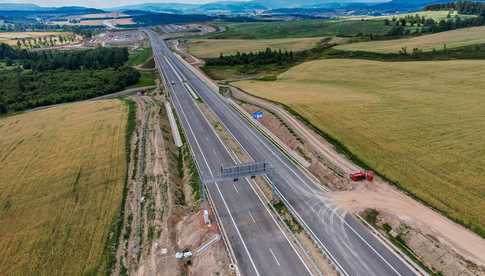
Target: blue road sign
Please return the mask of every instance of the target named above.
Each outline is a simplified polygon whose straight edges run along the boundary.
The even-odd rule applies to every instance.
[[[252,113],[253,118],[257,120],[262,119],[263,117],[263,113],[262,111],[259,111]]]

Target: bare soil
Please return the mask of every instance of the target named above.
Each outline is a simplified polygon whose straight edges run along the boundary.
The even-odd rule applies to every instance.
[[[199,204],[195,199],[190,183],[192,177],[189,166],[190,155],[185,147],[181,150],[177,148],[172,140],[169,123],[163,103],[166,99],[156,91],[155,95],[145,96],[134,96],[130,98],[136,102],[137,108],[137,127],[131,143],[131,154],[129,170],[128,194],[125,209],[125,217],[121,240],[118,250],[116,268],[113,275],[200,275],[197,271],[211,271],[225,275],[230,266],[222,241],[212,245],[204,252],[203,256],[211,256],[200,262],[201,256],[194,256],[191,262],[177,261],[174,254],[183,250],[193,250],[203,243],[214,233],[218,233],[217,227],[209,228],[203,224],[199,210]]]

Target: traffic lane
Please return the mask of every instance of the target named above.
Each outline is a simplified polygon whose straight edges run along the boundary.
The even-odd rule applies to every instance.
[[[220,187],[228,201],[237,202],[236,207],[233,211],[233,216],[237,219],[239,229],[244,237],[251,237],[245,240],[249,248],[255,251],[251,251],[261,275],[310,275],[300,256],[296,252],[288,240],[277,225],[265,205],[257,196],[250,186],[246,179],[241,179],[237,182],[229,181],[225,181]],[[248,197],[251,200],[243,200]]]
[[[394,253],[390,252],[387,248],[382,248],[384,247],[381,242],[371,235],[367,229],[362,229],[362,225],[353,223],[351,227],[346,227],[347,230],[351,232],[347,234],[352,240],[357,241],[357,244],[361,243],[360,246],[352,246],[354,250],[361,251],[363,248],[365,252],[363,256],[368,255],[375,255],[372,257],[377,257],[377,261],[372,261],[371,263],[382,262],[385,264],[376,264],[376,271],[381,271],[385,270],[386,275],[396,274],[393,267],[398,267],[398,271],[402,271],[403,275],[414,275],[414,272],[409,269],[409,267],[396,257]],[[259,149],[257,150],[248,150],[251,154],[260,155],[262,160],[268,160],[268,154],[264,154],[264,150]],[[364,269],[368,265],[364,262],[358,262],[362,265],[357,269],[350,269],[353,271],[358,271]],[[236,137],[246,136],[250,134],[250,132],[235,134]],[[218,114],[223,121],[227,117],[226,114]],[[195,80],[196,84],[198,81],[193,78],[195,77],[189,77],[190,81]],[[212,102],[212,104],[217,104],[220,108],[222,103]],[[304,178],[307,176],[300,173],[299,178]],[[243,128],[235,128],[235,133]],[[214,100],[209,98],[203,100],[209,101]],[[243,145],[254,145],[257,143],[245,144]],[[361,226],[356,230],[354,229],[357,225]],[[196,88],[204,90],[203,86]],[[356,267],[352,264],[347,264],[351,267]],[[286,175],[290,177],[294,177],[294,175]],[[369,242],[365,240],[369,238]],[[345,256],[340,258],[345,259]],[[363,237],[362,240],[359,235]],[[369,252],[373,253],[375,254],[369,254]],[[381,249],[383,253],[380,253]],[[230,114],[228,114],[230,118]],[[298,174],[297,170],[296,174]],[[365,250],[367,246],[367,250]]]
[[[247,182],[239,188],[244,195],[239,194],[237,199],[233,199],[233,201],[245,202],[249,203],[244,210],[250,208],[247,214],[236,212],[234,218],[238,223],[236,224],[245,226],[250,225],[250,227],[244,227],[242,235],[253,236],[248,240],[253,241],[254,245],[248,248],[259,248],[257,247],[267,248],[267,250],[259,250],[255,253],[258,255],[257,262],[259,262],[258,267],[262,268],[263,274],[279,272],[278,274],[289,275],[304,275],[308,273],[305,267],[299,262],[299,258],[289,244],[289,243],[283,235],[273,235],[280,231],[270,217],[252,191],[248,190]],[[229,195],[234,194],[234,191],[227,191],[219,195],[220,199]],[[203,123],[196,126],[206,130],[210,126],[203,126]],[[254,221],[259,221],[259,223],[247,224],[250,219]],[[177,94],[178,100],[183,100],[181,94]],[[234,237],[236,231],[232,231],[230,236]],[[294,254],[280,254],[280,252],[289,252]],[[231,211],[230,210],[223,215],[228,216]],[[253,197],[252,199],[244,200],[245,197]],[[185,104],[194,103],[190,97],[190,101]],[[260,206],[255,207],[253,206],[259,202]],[[176,91],[176,93],[183,93],[183,91]],[[265,231],[258,230],[263,227]],[[196,107],[192,111],[197,112]],[[285,261],[282,264],[279,260]],[[259,236],[254,234],[259,232]],[[261,246],[264,241],[265,246]],[[182,94],[187,96],[187,93]]]

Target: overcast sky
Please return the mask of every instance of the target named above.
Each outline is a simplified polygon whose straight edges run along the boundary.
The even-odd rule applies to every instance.
[[[71,5],[80,6],[91,7],[102,8],[135,4],[142,3],[154,2],[189,3],[202,3],[213,2],[216,0],[166,0],[168,1],[160,0],[0,0],[0,3],[31,3],[36,4],[42,6],[55,6],[53,7],[62,6],[67,6]]]

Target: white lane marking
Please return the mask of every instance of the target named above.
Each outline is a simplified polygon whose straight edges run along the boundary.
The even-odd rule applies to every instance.
[[[220,191],[218,183],[215,183],[215,185],[221,198],[228,213],[233,224],[240,239],[253,267],[255,271],[258,276],[260,275],[258,271],[251,255],[242,236],[238,227],[226,202],[224,197],[223,196],[221,191]],[[181,112],[188,127],[194,139],[206,165],[212,177],[213,177],[213,173],[205,157],[202,152],[201,147],[189,123],[186,115],[183,109],[177,96],[173,97],[176,99],[177,103],[180,108]]]
[[[280,264],[276,256],[271,248],[269,248],[269,250],[278,266],[280,266]]]
[[[351,226],[342,218],[338,216],[347,227],[361,240],[389,267],[398,275],[402,275],[370,244]],[[264,143],[259,136],[254,133],[252,133],[255,138],[260,141],[263,146],[275,157],[295,176],[310,190],[314,190],[302,179],[302,177],[297,174],[287,163],[282,160],[280,156],[279,156],[269,148],[269,146]],[[214,98],[223,103],[220,105],[227,109],[229,109],[225,104],[218,96],[219,95],[214,95]],[[306,174],[303,173],[304,177],[314,184],[316,184],[313,179],[309,178]],[[248,130],[250,129],[248,125],[244,123],[241,124]],[[323,243],[318,239],[316,235],[315,236],[320,242],[323,246]],[[205,84],[203,81],[199,79],[201,83]],[[211,90],[206,84],[205,86],[210,90]],[[231,132],[229,128],[225,128],[230,132]],[[235,117],[240,119],[239,115]],[[230,111],[227,113],[232,114],[232,112]],[[197,79],[199,77],[194,74]],[[334,261],[338,263],[335,259]],[[224,122],[221,123],[224,124]],[[251,131],[248,132],[251,133]],[[225,113],[227,112],[222,112]]]
[[[274,216],[262,199],[259,194],[249,182],[247,182],[257,196],[263,206],[275,223],[280,231],[288,242],[295,253],[309,274],[312,275],[311,271],[305,262],[304,262],[302,257],[295,247],[279,224]],[[205,116],[202,116],[218,139],[235,163],[242,163],[236,156],[232,156],[231,153],[227,147],[222,141],[220,137],[216,133],[216,132]],[[249,154],[246,150],[234,136],[224,124],[216,114],[219,120],[229,132],[231,135],[242,148],[245,152]],[[198,105],[195,105],[201,114],[203,114]],[[323,245],[321,241],[319,242]],[[347,275],[349,274],[344,274]]]
[[[238,193],[240,192],[238,190],[235,183],[233,183],[234,188],[237,194]]]
[[[256,222],[253,216],[252,215],[251,211],[247,211],[249,212],[249,215],[252,220],[255,225],[256,223]]]

